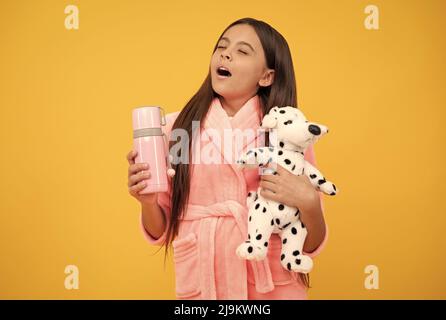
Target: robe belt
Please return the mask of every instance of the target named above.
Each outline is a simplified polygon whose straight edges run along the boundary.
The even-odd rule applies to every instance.
[[[194,205],[188,204],[184,220],[196,220],[200,219],[200,231],[198,243],[199,247],[199,252],[200,284],[202,295],[201,299],[212,300],[216,300],[216,294],[215,271],[214,263],[215,259],[215,236],[218,217],[232,216],[241,232],[240,235],[240,244],[245,241],[247,234],[247,208],[243,206],[238,202],[234,200],[227,200],[227,201],[216,203],[209,206]],[[246,262],[250,261],[254,276],[256,288],[258,292],[264,293],[274,290],[274,285],[267,257],[261,261],[249,260],[245,260],[237,256],[235,250],[232,254],[238,259],[232,259],[229,257],[223,257],[232,263],[227,264],[228,268],[229,278],[234,274],[242,275],[242,281],[229,281],[228,286],[229,292],[239,292],[240,296],[229,297],[229,299],[240,300],[247,299],[247,273]]]

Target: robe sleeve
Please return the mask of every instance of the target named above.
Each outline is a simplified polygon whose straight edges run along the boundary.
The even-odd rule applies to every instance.
[[[140,214],[140,227],[142,231],[144,237],[151,245],[162,246],[166,238],[167,231],[170,225],[171,209],[171,185],[172,184],[168,183],[168,189],[166,192],[162,192],[158,193],[157,198],[157,202],[161,209],[164,215],[166,223],[166,228],[162,234],[159,238],[154,238],[145,228],[142,221],[142,211]],[[162,126],[162,130],[166,135],[168,141],[171,131],[171,129],[175,120],[180,111],[166,114],[166,126]],[[170,176],[168,179],[171,180]],[[166,145],[167,150],[168,145]]]
[[[325,236],[323,240],[319,246],[313,251],[311,252],[307,252],[303,251],[304,254],[312,258],[313,258],[319,255],[320,253],[324,248],[326,244],[328,236],[328,227],[326,223],[325,225],[326,229]],[[315,157],[314,149],[313,144],[306,149],[306,151],[304,157],[304,159],[317,168]],[[324,215],[323,198],[323,193],[320,191],[318,191],[322,212]]]

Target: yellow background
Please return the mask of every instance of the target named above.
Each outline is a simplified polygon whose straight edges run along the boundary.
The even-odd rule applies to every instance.
[[[308,118],[327,125],[331,131],[315,147],[318,168],[341,189],[338,196],[324,198],[326,219],[330,229],[330,238],[312,273],[311,299],[383,299],[446,298],[446,275],[445,239],[446,213],[441,187],[445,178],[446,36],[446,1],[225,1],[217,4],[211,1],[3,1],[0,5],[1,198],[0,205],[0,298],[73,299],[153,299],[174,299],[174,275],[171,258],[163,270],[163,251],[158,252],[143,239],[139,225],[139,203],[128,194],[126,153],[132,148],[131,111],[135,106],[160,104],[169,112],[180,110],[199,87],[207,73],[213,45],[224,28],[234,20],[247,16],[267,21],[286,38],[292,51],[297,79],[299,105]],[[380,30],[366,30],[364,7],[373,3],[380,8]],[[77,265],[80,272],[80,290],[65,290],[65,265]],[[79,6],[80,30],[65,30],[65,5]],[[364,267],[375,264],[379,269],[379,290],[366,290]]]

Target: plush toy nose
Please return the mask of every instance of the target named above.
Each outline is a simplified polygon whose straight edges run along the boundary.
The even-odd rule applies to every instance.
[[[320,126],[313,125],[309,125],[308,129],[310,133],[312,133],[314,135],[320,135],[321,131],[322,130],[318,127]]]

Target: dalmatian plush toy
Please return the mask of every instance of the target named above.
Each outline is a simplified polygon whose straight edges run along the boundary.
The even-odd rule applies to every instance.
[[[316,123],[307,121],[303,113],[297,108],[290,106],[280,107],[274,106],[262,120],[261,127],[269,131],[270,141],[270,147],[251,148],[236,161],[240,168],[248,168],[265,167],[269,162],[279,164],[290,172],[296,175],[306,175],[317,190],[329,195],[335,195],[337,191],[334,184],[326,180],[322,173],[304,159],[304,152],[306,148],[317,141],[320,137],[328,132],[328,127]],[[282,240],[281,263],[286,270],[303,273],[309,273],[313,266],[313,261],[309,256],[303,255],[303,245],[308,231],[300,220],[298,208],[287,206],[260,196],[260,186],[257,191],[248,192],[247,205],[249,210],[248,215],[248,239],[237,248],[236,253],[240,258],[262,260],[266,257],[269,239],[272,233],[278,233]],[[262,168],[264,174],[278,174],[273,168]]]

